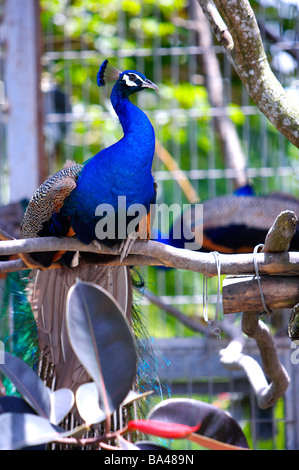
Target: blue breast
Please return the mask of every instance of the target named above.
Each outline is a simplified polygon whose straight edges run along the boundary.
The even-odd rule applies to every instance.
[[[124,215],[119,214],[119,196],[122,196],[121,202],[126,201],[126,209],[133,204],[142,204],[149,212],[150,204],[155,202],[155,193],[153,177],[151,171],[155,145],[155,136],[153,128],[146,115],[126,98],[118,102],[114,106],[124,130],[124,136],[120,141],[98,153],[86,163],[77,181],[77,186],[66,200],[62,210],[64,215],[70,217],[72,226],[78,239],[84,243],[89,243],[97,238],[95,234],[96,225],[101,218],[96,212],[106,208],[113,208],[115,221],[117,226],[119,218]],[[111,244],[118,242],[116,226],[116,239]],[[104,211],[103,216],[108,220],[107,215]],[[127,219],[126,224],[131,220]]]

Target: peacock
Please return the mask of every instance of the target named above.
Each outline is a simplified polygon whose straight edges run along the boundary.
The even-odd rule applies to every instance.
[[[258,196],[253,193],[252,187],[248,186],[235,194],[220,196],[203,201],[203,218],[197,217],[194,204],[189,206],[175,221],[167,234],[163,234],[158,231],[154,233],[153,239],[160,242],[179,248],[185,248],[192,244],[195,250],[205,252],[215,251],[228,254],[253,252],[256,245],[264,243],[266,235],[279,213],[286,210],[291,210],[299,217],[299,200],[291,195],[283,193],[274,193]],[[299,251],[299,226],[297,226],[296,232],[291,242],[290,251]]]
[[[105,60],[101,65],[97,74],[97,83],[100,88],[110,82],[115,82],[111,92],[111,103],[119,119],[124,135],[119,141],[101,151],[81,165],[68,161],[63,169],[54,174],[41,185],[33,195],[27,206],[21,225],[21,238],[54,237],[75,237],[83,243],[103,243],[109,246],[120,245],[121,258],[127,255],[136,237],[148,239],[150,234],[151,215],[150,208],[156,199],[156,185],[152,169],[155,146],[155,135],[153,127],[145,113],[130,101],[130,96],[147,88],[158,91],[157,85],[135,70],[120,71]],[[72,252],[48,252],[44,253],[32,253],[25,263],[37,273],[29,296],[37,327],[45,380],[50,379],[52,387],[57,389],[65,387],[73,390],[90,379],[74,354],[69,342],[65,322],[65,312],[66,298],[70,288],[78,279],[98,284],[108,291],[118,302],[128,319],[132,320],[133,301],[132,288],[132,268],[123,265],[115,266],[107,266],[85,263]],[[59,263],[60,269],[45,269]],[[136,210],[140,217],[136,219]]]

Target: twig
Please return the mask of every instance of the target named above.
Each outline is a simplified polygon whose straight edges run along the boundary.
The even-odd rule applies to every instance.
[[[248,0],[216,0],[212,7],[213,12],[216,6],[218,10],[217,14],[211,14],[211,0],[198,0],[218,40],[224,45],[228,58],[234,67],[250,96],[262,112],[277,129],[291,142],[299,148],[299,111],[271,70],[266,56],[256,18]],[[227,46],[219,35],[219,30],[224,29],[224,23],[233,39],[233,48],[230,40]]]
[[[212,29],[218,40],[223,46],[229,50],[233,49],[234,43],[232,36],[217,9],[214,2],[211,0],[198,0],[207,18],[210,23]]]
[[[201,333],[206,335],[209,331],[206,327],[200,324],[199,321],[193,319],[189,317],[180,311],[176,308],[170,305],[168,305],[159,297],[149,292],[142,292],[143,295],[152,303],[157,306],[161,308],[169,314],[173,316],[182,323],[194,331]]]
[[[179,249],[154,241],[146,241],[136,240],[131,250],[131,255],[124,259],[123,264],[130,265],[160,265],[198,272],[210,277],[218,275],[214,256],[210,253],[197,252],[185,249]],[[119,248],[110,249],[104,246],[100,249],[95,244],[86,245],[73,238],[64,238],[46,237],[42,238],[7,241],[0,242],[0,256],[34,252],[53,251],[79,251],[82,255],[82,262],[89,253],[86,263],[102,265],[120,265]],[[299,274],[299,252],[287,252],[285,253],[256,253],[260,274],[290,276]],[[254,256],[251,252],[246,254],[221,254],[221,273],[227,275],[254,274]],[[13,261],[0,263],[0,272],[12,271],[11,266],[15,270],[21,269],[24,264]],[[92,252],[94,259],[90,260]],[[55,268],[59,267],[56,263]]]
[[[191,204],[198,202],[200,199],[197,193],[183,171],[182,171],[177,163],[167,150],[157,139],[156,142],[155,152],[158,157],[164,164],[177,182],[181,187],[187,198]]]
[[[197,0],[193,0],[190,4],[192,8],[192,19],[191,23],[198,36],[198,43],[202,48],[203,52],[199,59],[201,59],[203,72],[210,105],[214,108],[222,108],[223,114],[214,117],[216,127],[219,137],[226,168],[232,168],[236,171],[236,175],[234,179],[235,187],[240,187],[245,185],[247,181],[246,174],[246,166],[245,157],[236,128],[232,121],[228,115],[224,99],[223,80],[221,74],[219,62],[215,52],[211,30],[208,21],[199,5]]]

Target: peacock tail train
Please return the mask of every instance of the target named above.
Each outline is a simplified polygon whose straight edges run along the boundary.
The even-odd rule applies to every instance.
[[[142,278],[136,269],[123,266],[107,266],[81,265],[72,270],[66,267],[36,272],[21,272],[9,273],[3,281],[0,320],[0,329],[6,351],[10,352],[24,361],[37,372],[43,381],[52,389],[69,388],[75,393],[78,386],[91,380],[89,376],[78,360],[70,345],[66,329],[65,318],[66,299],[70,288],[78,279],[104,287],[117,300],[131,325],[137,346],[137,367],[136,378],[134,386],[141,393],[153,390],[162,395],[162,387],[159,381],[158,372],[158,359],[154,351],[152,340],[148,335],[146,325],[139,304],[139,300],[133,293],[135,286],[139,291],[144,285]],[[15,387],[4,375],[2,381],[6,395],[19,395]],[[139,415],[145,416],[150,406],[149,399],[139,404]],[[169,390],[164,389],[169,397]]]
[[[1,340],[4,344],[4,349],[26,362],[32,369],[37,370],[39,358],[39,350],[37,326],[35,321],[30,303],[27,296],[28,287],[30,284],[30,271],[8,273],[5,278],[1,280],[0,303],[1,303],[0,314],[0,324]],[[4,375],[2,380],[6,395],[13,395],[17,394],[15,387]]]
[[[150,219],[150,208],[156,198],[156,186],[152,172],[152,164],[155,148],[155,135],[153,127],[145,113],[131,102],[129,98],[133,94],[147,88],[158,90],[156,85],[139,72],[129,70],[122,72],[111,66],[106,59],[100,67],[97,77],[97,83],[101,87],[111,80],[116,82],[111,93],[111,101],[124,132],[124,137],[111,146],[104,149],[80,165],[68,161],[63,169],[48,178],[34,193],[27,206],[21,225],[20,238],[57,237],[75,237],[83,243],[88,244],[98,240],[108,245],[124,243],[121,260],[127,255],[136,230],[141,234],[142,220],[146,226],[146,238],[149,239]],[[83,256],[71,252],[60,251],[52,252],[31,253],[27,256],[19,255],[28,267],[33,270],[32,283],[28,288],[30,303],[35,321],[41,359],[39,363],[39,373],[52,389],[67,387],[75,391],[79,385],[90,380],[87,373],[79,362],[72,349],[69,341],[66,326],[66,301],[69,290],[78,279],[101,286],[118,302],[128,321],[132,323],[133,299],[133,287],[130,268],[123,266],[109,266],[97,265],[95,255],[92,264],[82,262]],[[99,218],[97,209],[100,205],[109,207],[106,224],[115,230],[114,235],[109,231],[102,230],[99,237],[97,230]],[[135,217],[126,210],[134,204],[140,205],[147,210],[134,226],[128,223]],[[125,206],[119,206],[119,196],[125,198]],[[104,219],[104,214],[100,214],[100,220]]]

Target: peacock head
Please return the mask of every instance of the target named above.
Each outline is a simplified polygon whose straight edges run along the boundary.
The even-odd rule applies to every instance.
[[[150,88],[158,91],[157,85],[147,79],[144,75],[139,72],[131,70],[127,70],[123,72],[120,71],[116,68],[109,64],[107,58],[102,64],[99,69],[97,76],[97,80],[98,86],[104,86],[107,82],[116,81],[115,86],[120,93],[124,96],[129,96],[134,93],[142,90],[146,88]]]

